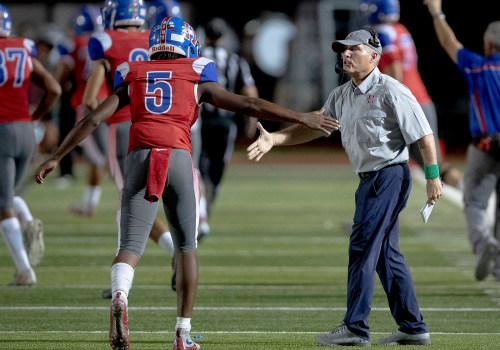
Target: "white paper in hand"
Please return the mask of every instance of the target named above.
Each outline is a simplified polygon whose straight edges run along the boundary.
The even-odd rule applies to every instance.
[[[431,214],[434,207],[434,205],[430,204],[427,201],[424,206],[423,206],[420,211],[424,223],[428,223],[427,222]]]

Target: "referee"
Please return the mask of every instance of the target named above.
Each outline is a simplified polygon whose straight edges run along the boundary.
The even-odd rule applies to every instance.
[[[209,104],[203,104],[200,109],[200,115],[202,123],[202,147],[200,159],[200,171],[206,190],[208,215],[210,214],[212,205],[217,195],[226,164],[231,159],[237,134],[237,125],[234,119],[234,112],[216,108]],[[228,91],[251,97],[258,97],[258,92],[248,64],[245,59],[223,46],[226,34],[229,30],[227,23],[221,18],[215,17],[205,25],[205,43],[201,49],[201,55],[214,61],[217,69],[219,83]],[[203,239],[204,232],[200,231],[198,239]],[[255,124],[255,118],[252,123]]]

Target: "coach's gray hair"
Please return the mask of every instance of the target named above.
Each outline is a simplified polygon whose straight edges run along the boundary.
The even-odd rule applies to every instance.
[[[497,52],[500,52],[500,21],[494,21],[489,24],[485,32],[485,40],[492,43],[494,45]]]

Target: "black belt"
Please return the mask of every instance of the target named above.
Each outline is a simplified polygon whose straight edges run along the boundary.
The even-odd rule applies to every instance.
[[[396,163],[394,164],[390,164],[376,171],[364,172],[362,172],[358,173],[359,178],[363,180],[364,179],[368,178],[371,175],[377,172],[386,168],[392,167],[394,166],[403,165],[407,163]]]

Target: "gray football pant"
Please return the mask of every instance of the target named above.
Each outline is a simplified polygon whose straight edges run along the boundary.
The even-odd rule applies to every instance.
[[[492,239],[491,228],[491,223],[488,218],[487,213],[488,202],[492,193],[497,189],[496,200],[495,221],[493,237],[500,241],[500,202],[499,198],[500,192],[499,178],[500,174],[500,163],[488,153],[480,150],[472,144],[468,146],[466,160],[466,167],[464,175],[464,211],[468,229],[468,236],[471,247],[474,254],[479,254],[483,252],[486,244]],[[495,275],[500,276],[500,257],[495,260]]]
[[[10,122],[6,123],[0,123],[0,210],[4,210],[13,209],[13,198],[15,194],[15,189],[22,177],[24,172],[36,149],[36,144],[33,123],[29,122]]]
[[[172,236],[176,252],[186,252],[195,251],[197,246],[198,210],[199,187],[197,177],[194,172],[193,165],[189,151],[181,149],[172,149],[168,167],[168,174],[162,197],[164,210]],[[159,202],[151,203],[144,198],[149,165],[150,149],[137,149],[130,152],[126,159],[125,165],[124,184],[121,200],[120,245],[119,251],[129,251],[139,256],[143,254],[150,231],[157,214]]]

